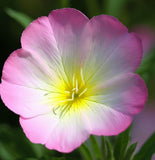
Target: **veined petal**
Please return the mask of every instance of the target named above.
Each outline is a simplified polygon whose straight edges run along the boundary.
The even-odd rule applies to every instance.
[[[18,85],[9,83],[10,82],[2,81],[2,85],[1,83],[0,88],[1,97],[6,106],[11,110],[17,114],[21,115],[23,117],[34,117],[34,116],[47,113],[51,111],[51,106],[44,103],[44,97],[46,93],[46,91],[31,88]]]
[[[92,96],[91,99],[97,102],[112,108],[116,110],[125,114],[132,115],[139,113],[142,109],[147,99],[147,89],[145,84],[143,80],[137,75],[133,73],[127,73],[129,74],[124,74],[116,77],[112,79],[105,83],[104,82],[96,88],[96,95]]]
[[[88,105],[88,106],[85,111],[85,118],[87,125],[88,125],[90,134],[101,135],[109,136],[114,135],[116,135],[120,133],[126,129],[131,123],[132,119],[132,116],[127,115],[113,109],[112,108],[102,104],[95,102],[90,102]]]
[[[91,51],[88,56],[89,57],[86,62],[85,65],[84,73],[85,73],[88,80],[91,74],[95,79],[96,81],[99,80],[103,81],[108,80],[115,76],[119,74],[135,71],[139,65],[141,61],[142,55],[142,46],[141,42],[138,37],[134,34],[132,33],[128,33],[128,32],[127,28],[116,19],[114,17],[105,15],[100,15],[102,16],[93,17],[90,21],[90,25],[92,29],[93,34],[91,47]],[[91,80],[94,81],[93,77]]]
[[[11,54],[5,63],[3,70],[1,88],[1,97],[8,108],[18,114],[24,117],[32,117],[39,114],[43,114],[49,112],[51,109],[51,105],[48,104],[47,100],[46,95],[54,89],[56,89],[56,83],[52,83],[57,81],[58,79],[58,75],[54,72],[49,67],[41,58],[36,55],[35,56],[32,54],[22,49],[19,49]]]
[[[36,56],[40,56],[52,69],[54,65],[59,65],[61,58],[58,50],[56,41],[53,34],[53,31],[49,22],[49,21],[48,17],[41,17],[36,20],[35,20],[26,28],[22,34],[21,41],[22,48],[27,51],[28,51]]]
[[[58,121],[57,117],[50,116],[52,115],[50,114],[45,114],[43,115],[37,116],[33,118],[26,118],[20,117],[20,123],[22,127],[24,132],[28,138],[29,138],[31,142],[35,143],[39,143],[44,144],[46,143],[49,137],[53,131],[58,122]]]
[[[44,61],[44,60],[36,55],[35,56],[29,52],[26,51],[22,49],[18,49],[11,54],[5,63],[3,70],[2,79],[3,80],[13,84],[19,85],[23,86],[28,87],[43,89],[48,88],[48,85],[52,84],[50,83],[54,81],[55,81],[57,77],[55,73]]]
[[[59,9],[52,11],[49,15],[49,20],[52,27],[54,36],[57,43],[57,46],[59,50],[61,56],[64,69],[69,79],[72,79],[73,74],[77,71],[77,68],[80,68],[83,63],[84,62],[86,53],[89,52],[90,46],[91,36],[89,27],[87,27],[87,23],[89,22],[89,19],[79,11],[75,9],[66,8],[64,9]]]
[[[85,126],[85,122],[82,121],[82,114],[80,115],[79,113],[72,115],[68,115],[63,118],[64,119],[59,119],[56,114],[50,113],[52,114],[43,115],[29,119],[20,118],[20,123],[23,128],[26,135],[33,143],[40,143],[45,144],[47,148],[51,149],[55,149],[61,152],[66,152],[66,153],[70,152],[81,145],[89,136],[89,134],[87,130],[87,126]]]

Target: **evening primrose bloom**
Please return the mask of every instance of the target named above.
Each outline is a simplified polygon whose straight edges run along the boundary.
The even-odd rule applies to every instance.
[[[0,91],[2,100],[8,108],[20,116],[20,123],[24,132],[31,142],[44,144],[47,148],[57,150],[61,152],[70,152],[81,145],[88,138],[90,134],[107,136],[116,135],[125,130],[131,123],[134,115],[141,111],[147,98],[147,90],[143,81],[138,75],[133,73],[140,64],[142,56],[142,47],[141,42],[134,33],[129,33],[126,27],[115,18],[111,16],[105,15],[96,16],[89,20],[86,16],[76,9],[67,8],[52,11],[48,17],[41,17],[31,23],[24,31],[21,38],[21,42],[22,48],[13,52],[5,62],[2,75],[2,81]]]

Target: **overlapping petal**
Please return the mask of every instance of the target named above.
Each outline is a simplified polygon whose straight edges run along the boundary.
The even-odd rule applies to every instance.
[[[116,135],[122,132],[123,131],[131,124],[132,120],[132,116],[122,113],[110,107],[100,103],[96,102],[89,102],[85,112],[85,119],[87,124],[89,128],[89,133],[92,134],[99,135],[103,135],[107,136]]]
[[[10,82],[3,81],[1,85],[0,86],[1,93],[1,97],[6,106],[11,110],[17,114],[18,114],[23,117],[28,117],[30,118],[35,116],[38,115],[47,113],[51,111],[51,106],[47,104],[44,103],[44,96],[46,93],[45,91],[41,90],[18,85],[9,83]]]
[[[48,17],[41,17],[36,20],[35,20],[26,28],[22,34],[21,41],[22,48],[27,51],[28,51],[36,56],[40,56],[52,69],[56,64],[58,65],[60,64],[60,60],[61,58],[57,47],[57,43],[53,34],[53,30],[50,25]]]
[[[140,64],[142,56],[142,47],[140,39],[133,33],[128,33],[128,32],[127,28],[123,25],[115,18],[111,16],[103,15],[99,16],[97,16],[92,18],[89,23],[91,27],[92,31],[92,39],[91,50],[89,53],[88,58],[85,64],[85,68],[84,70],[85,74],[90,76],[86,76],[89,81],[92,76],[91,81],[102,80],[100,81],[108,80],[112,78],[117,75],[129,72],[134,72]]]
[[[73,75],[77,70],[77,68],[80,68],[83,64],[86,57],[86,53],[88,53],[90,49],[91,35],[90,27],[86,24],[90,21],[89,20],[85,15],[78,11],[74,9],[64,8],[66,9],[56,10],[51,12],[48,17],[52,28],[55,39],[56,40],[58,49],[62,59],[61,59],[66,73],[69,78],[70,79],[71,79]]]
[[[45,144],[47,148],[51,149],[55,149],[61,152],[70,152],[81,145],[89,136],[89,132],[88,132],[86,124],[82,118],[83,117],[82,113],[78,112],[73,115],[69,115],[63,119],[60,120],[58,116],[52,112],[49,114],[43,115],[36,117],[30,119],[20,118],[20,123],[23,128],[25,133],[30,140],[34,143],[40,143]]]
[[[97,90],[94,96],[92,96],[90,100],[95,101],[104,105],[120,112],[131,116],[140,112],[144,106],[145,103],[147,98],[147,90],[144,81],[136,74],[131,73],[127,73],[116,77],[104,83],[98,85],[96,89]]]
[[[20,115],[26,117],[31,117],[36,115],[45,113],[49,111],[50,107],[44,103],[45,95],[47,92],[51,88],[51,83],[55,82],[57,77],[58,76],[54,76],[54,73],[49,67],[41,58],[36,55],[35,56],[29,52],[26,51],[22,49],[20,49],[11,54],[5,63],[3,70],[2,80],[1,87],[1,97],[8,108]]]

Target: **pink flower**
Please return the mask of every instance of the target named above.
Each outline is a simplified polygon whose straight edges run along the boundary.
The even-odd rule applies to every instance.
[[[44,144],[48,149],[55,149],[61,152],[70,152],[81,145],[89,136],[90,134],[107,136],[116,135],[123,131],[130,125],[134,115],[140,112],[144,106],[147,96],[147,90],[143,81],[138,75],[133,73],[140,64],[142,56],[142,49],[141,42],[134,33],[128,33],[128,29],[112,16],[102,15],[94,17],[90,20],[80,12],[74,9],[67,8],[55,10],[50,13],[48,17],[41,17],[31,23],[23,33],[21,39],[22,48],[17,50],[11,54],[5,63],[3,70],[1,87],[0,90],[2,99],[7,107],[15,113],[20,115],[20,123],[26,135],[31,142]]]
[[[151,28],[147,26],[142,25],[138,25],[134,27],[133,31],[136,32],[142,41],[143,50],[143,54],[145,55],[154,47],[155,39],[155,30],[154,30]]]
[[[140,148],[144,143],[155,131],[155,124],[154,126],[155,118],[155,104],[150,104],[146,106],[145,107],[142,112],[138,115],[136,115],[133,122],[134,122],[132,127],[131,138],[131,142],[133,143],[138,142],[136,150],[139,150]]]

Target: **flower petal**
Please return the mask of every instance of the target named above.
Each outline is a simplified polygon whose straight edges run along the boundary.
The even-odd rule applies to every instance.
[[[74,113],[74,116],[70,115],[65,115],[64,119],[59,119],[59,117],[51,112],[50,114],[38,116],[31,119],[26,119],[20,118],[20,123],[27,137],[34,143],[40,143],[45,144],[47,148],[57,150],[61,152],[65,152],[67,153],[72,151],[76,148],[80,146],[89,136],[88,132],[87,131],[87,126],[84,126],[85,123],[81,121],[81,115],[76,114],[76,116]]]
[[[19,85],[24,86],[35,88],[46,89],[44,88],[48,86],[48,84],[51,84],[53,78],[53,82],[55,80],[56,76],[53,75],[54,73],[44,61],[44,60],[39,57],[36,55],[31,54],[31,53],[21,49],[14,51],[9,57],[5,63],[3,69],[2,80],[8,81],[7,82]]]
[[[50,135],[53,131],[53,130],[57,124],[58,122],[58,121],[57,117],[50,116],[52,115],[50,114],[46,114],[38,116],[37,116],[33,118],[28,119],[26,118],[20,117],[20,123],[22,127],[24,132],[29,139],[34,143],[38,143],[45,144],[47,141]]]
[[[40,56],[50,67],[52,67],[56,65],[59,65],[60,60],[60,56],[55,39],[53,33],[53,31],[49,22],[49,21],[48,17],[44,17],[46,16],[42,17],[41,17],[36,20],[35,20],[26,28],[22,34],[21,40],[21,44],[23,49],[32,53],[36,56]]]
[[[46,63],[36,55],[35,56],[28,52],[23,50],[24,49],[19,49],[11,54],[5,63],[3,70],[1,88],[0,93],[1,91],[1,97],[8,108],[15,112],[16,113],[21,115],[25,117],[31,117],[40,114],[46,113],[50,110],[50,106],[49,105],[45,103],[46,98],[45,96],[47,92],[51,89],[51,84],[52,82],[57,80],[52,71]]]
[[[90,98],[93,100],[93,99],[98,102],[105,105],[110,107],[118,111],[129,115],[133,115],[139,113],[143,108],[147,98],[147,89],[145,84],[143,80],[138,75],[131,73],[127,73],[129,74],[124,74],[114,78],[103,84],[98,86],[96,94],[96,96]]]
[[[90,28],[89,29],[86,27],[89,20],[88,18],[79,11],[75,9],[67,8],[63,9],[59,9],[52,11],[49,15],[49,20],[51,24],[53,31],[54,36],[56,40],[58,48],[62,58],[62,62],[67,75],[71,80],[73,75],[74,74],[76,69],[80,67],[83,62],[85,58],[85,53],[89,52],[91,39]]]
[[[85,118],[86,122],[89,127],[89,130],[90,134],[98,135],[102,135],[107,136],[116,135],[122,132],[123,131],[131,124],[132,120],[132,116],[127,115],[117,111],[113,109],[112,108],[102,104],[95,102],[90,102],[87,109],[86,109],[85,113]]]
[[[122,24],[115,18],[111,16],[103,15],[95,17],[94,17],[90,20],[90,24],[92,28],[93,34],[93,38],[91,47],[91,51],[88,59],[85,65],[85,74],[89,74],[94,76],[96,81],[97,80],[108,80],[113,77],[119,74],[135,71],[139,65],[141,61],[142,55],[142,46],[141,42],[137,36],[133,33],[128,33],[128,31],[126,27]],[[85,76],[88,78],[89,80],[89,76]]]
[[[18,114],[24,117],[32,117],[38,115],[47,113],[51,111],[51,106],[47,105],[44,104],[44,96],[46,92],[38,89],[35,89],[22,86],[9,83],[5,81],[4,80],[0,86],[1,97],[6,106],[11,110],[17,114]]]

